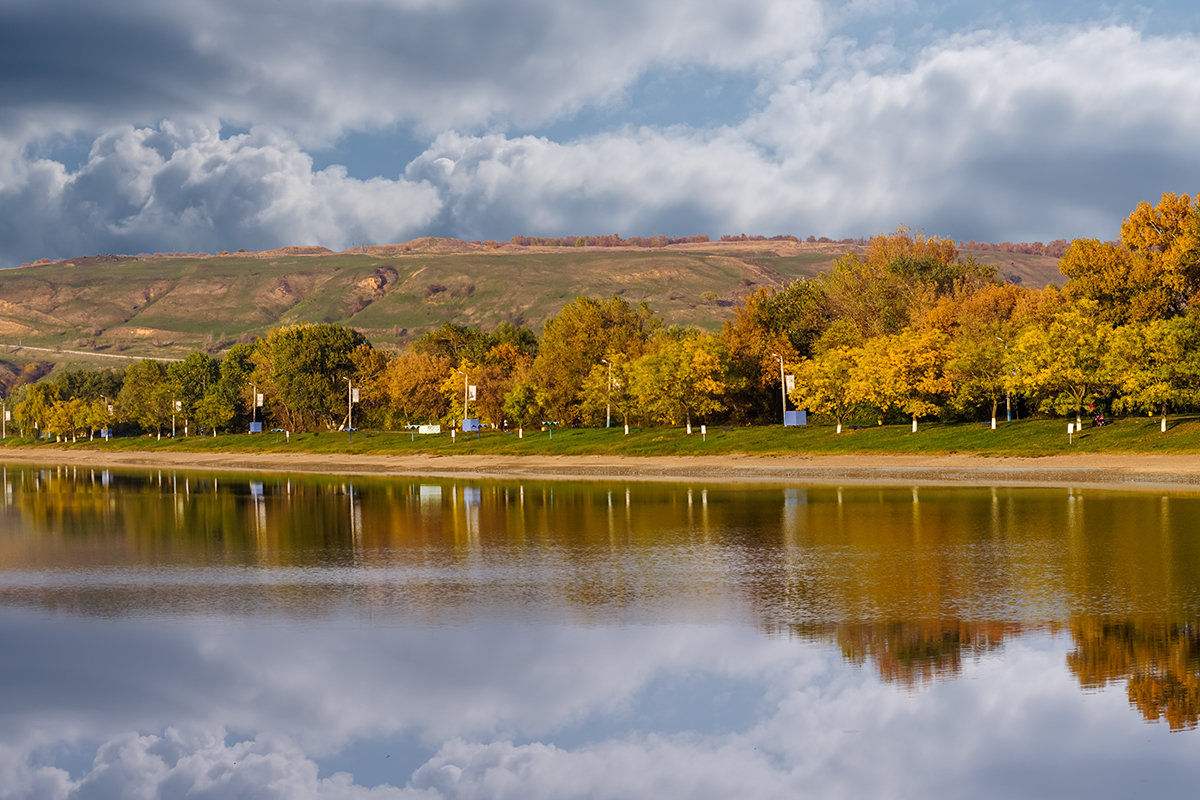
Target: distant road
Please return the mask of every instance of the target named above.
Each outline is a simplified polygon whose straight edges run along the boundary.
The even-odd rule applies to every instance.
[[[174,362],[180,361],[183,359],[158,356],[124,355],[112,354],[56,348],[49,348],[8,344],[0,344],[2,346],[13,352],[24,351],[31,351],[55,354],[68,354],[73,355],[137,361],[149,359],[157,361]]]

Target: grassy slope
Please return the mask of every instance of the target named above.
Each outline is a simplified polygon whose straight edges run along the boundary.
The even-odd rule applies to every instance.
[[[740,453],[755,454],[852,454],[859,453],[978,454],[992,456],[1040,456],[1079,453],[1200,453],[1200,418],[1172,419],[1166,434],[1160,433],[1157,419],[1127,418],[1102,428],[1088,428],[1068,444],[1064,420],[1034,420],[1003,424],[994,432],[982,424],[923,424],[917,435],[911,434],[908,425],[861,428],[838,435],[831,426],[813,425],[804,428],[758,427],[710,430],[706,439],[697,431],[688,437],[682,429],[643,429],[624,436],[621,428],[560,430],[551,433],[529,430],[522,440],[515,435],[486,431],[477,440],[472,434],[453,442],[448,434],[429,436],[387,432],[358,432],[351,438],[345,433],[297,434],[287,443],[282,434],[232,435],[157,440],[146,437],[58,445],[11,437],[3,445],[44,447],[49,452],[58,447],[122,450],[178,451],[358,453],[390,454],[419,453],[449,454],[686,456]]]
[[[633,302],[645,301],[668,322],[717,329],[735,301],[759,286],[775,286],[828,269],[837,254],[826,247],[715,244],[654,250],[605,249],[540,252],[516,250],[374,254],[122,258],[102,257],[0,271],[0,342],[166,357],[257,335],[282,322],[336,322],[357,327],[379,345],[398,343],[444,322],[492,327],[505,319],[537,327],[576,296],[621,296]],[[1053,260],[1022,256],[1012,269],[1025,285],[1041,285],[1054,277]]]

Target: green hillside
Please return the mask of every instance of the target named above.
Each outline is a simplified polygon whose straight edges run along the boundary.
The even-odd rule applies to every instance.
[[[214,256],[90,257],[0,271],[0,343],[117,355],[174,357],[199,348],[218,350],[284,323],[334,322],[357,327],[380,347],[399,345],[446,321],[490,328],[505,320],[537,328],[576,296],[620,296],[632,302],[645,301],[668,322],[717,329],[740,298],[762,286],[773,287],[824,271],[850,246],[774,242],[687,244],[655,249],[625,248],[540,249],[470,244],[449,240],[422,240],[404,245],[370,248],[365,252],[332,253],[312,248],[257,253]],[[982,261],[1013,262],[1008,268],[1024,286],[1040,286],[1057,278],[1055,259],[987,253],[976,256]]]

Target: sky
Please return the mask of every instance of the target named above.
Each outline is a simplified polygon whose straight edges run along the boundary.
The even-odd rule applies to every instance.
[[[1016,0],[738,0],[198,0],[0,0],[0,265],[102,253],[195,252],[316,244],[337,250],[428,235],[505,240],[515,235],[748,233],[859,237],[907,225],[959,240],[1024,241],[1116,236],[1121,220],[1140,202],[1200,190],[1200,9],[1195,4]]]

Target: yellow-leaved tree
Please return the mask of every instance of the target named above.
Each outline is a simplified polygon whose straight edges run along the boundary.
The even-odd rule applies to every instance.
[[[907,329],[895,335],[876,337],[867,341],[855,372],[855,380],[861,384],[865,401],[883,408],[896,408],[911,417],[913,434],[918,430],[918,418],[938,412],[942,401],[951,393],[952,385],[945,371],[948,336],[937,328],[918,331]]]

